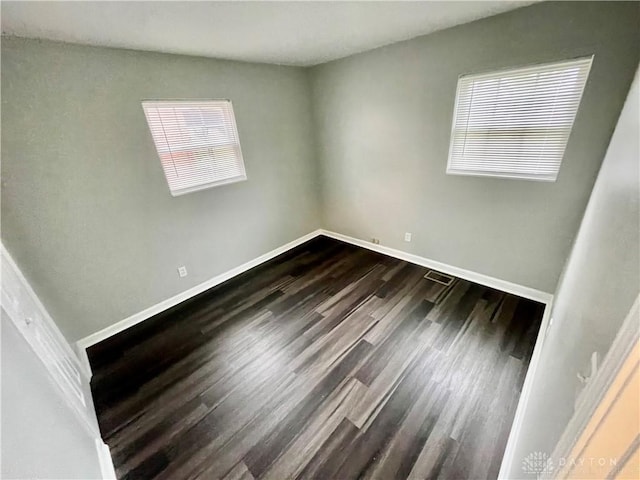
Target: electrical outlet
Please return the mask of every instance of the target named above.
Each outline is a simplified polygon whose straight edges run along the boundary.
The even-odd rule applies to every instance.
[[[371,243],[376,244],[376,245],[380,244],[380,243],[379,239],[376,238],[372,238]]]
[[[411,242],[412,236],[413,235],[409,232],[406,232],[404,236],[404,241],[407,242]]]
[[[188,274],[187,270],[185,266],[181,266],[177,269],[178,271],[178,273],[181,278],[184,277],[186,277]]]

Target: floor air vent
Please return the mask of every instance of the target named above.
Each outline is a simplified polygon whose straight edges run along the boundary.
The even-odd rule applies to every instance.
[[[451,285],[454,279],[454,277],[444,274],[431,270],[430,269],[424,277],[425,278],[447,286]]]

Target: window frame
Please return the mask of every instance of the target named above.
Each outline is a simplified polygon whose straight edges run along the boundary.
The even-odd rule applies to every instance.
[[[508,179],[534,181],[552,183],[556,182],[566,153],[566,149],[580,108],[593,63],[594,56],[593,54],[559,60],[508,67],[471,73],[466,73],[459,75],[456,84],[456,93],[452,118],[446,173],[448,175],[480,177],[488,177]],[[515,73],[529,69],[541,68],[547,66],[558,66],[586,61],[590,62],[586,68],[584,83],[578,99],[576,108],[558,166],[558,170],[552,179],[538,174],[527,174],[510,171],[499,172],[476,170],[464,170],[452,167],[452,160],[454,148],[456,127],[461,97],[461,81],[468,78],[498,75],[502,72],[511,72]]]
[[[170,194],[175,197],[207,189],[230,184],[242,182],[248,179],[238,131],[232,100],[224,98],[188,99],[145,99],[141,101],[142,108],[157,156],[160,162],[161,166]],[[171,104],[189,103],[198,104],[210,103],[214,104],[223,102],[227,104],[232,116],[228,119],[230,127],[234,130],[237,142],[229,142],[225,144],[230,146],[237,147],[238,157],[240,168],[242,174],[238,176],[217,180],[174,190],[171,185],[165,169],[165,165],[162,158],[163,152],[160,151],[153,134],[152,128],[150,124],[145,105],[162,107],[164,105],[168,106]],[[170,151],[170,145],[167,140],[167,145]]]

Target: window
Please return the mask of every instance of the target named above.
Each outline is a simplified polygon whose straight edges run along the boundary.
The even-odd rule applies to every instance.
[[[175,196],[215,186],[246,180],[246,176],[232,105],[229,100],[214,100],[210,101],[145,101],[141,103],[172,195]]]
[[[483,74],[460,76],[458,83],[447,170],[448,174],[491,176],[549,181],[556,180],[567,143],[592,62],[592,57]]]

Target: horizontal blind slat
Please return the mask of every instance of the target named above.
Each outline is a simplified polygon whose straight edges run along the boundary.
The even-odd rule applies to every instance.
[[[579,105],[592,62],[592,57],[459,77],[451,136],[447,173],[453,173],[510,176],[518,178],[536,178],[554,181],[558,173]]]
[[[152,137],[170,189],[173,194],[195,189],[196,187],[226,183],[247,178],[246,176],[232,105],[228,100],[189,101],[144,101],[142,104]]]

